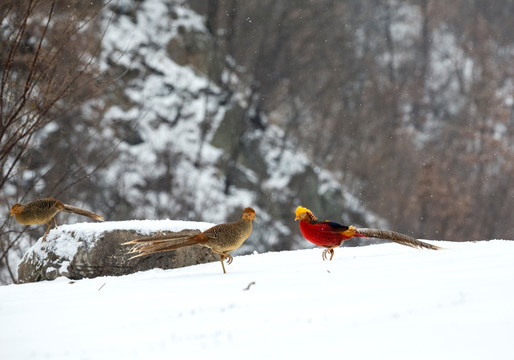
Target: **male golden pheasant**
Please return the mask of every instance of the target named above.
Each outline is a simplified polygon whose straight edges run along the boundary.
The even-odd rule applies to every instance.
[[[185,237],[169,235],[165,236],[156,236],[144,239],[132,240],[121,245],[134,245],[128,253],[140,253],[132,257],[133,258],[159,252],[174,250],[182,247],[199,244],[209,248],[215,253],[219,254],[223,272],[226,273],[224,264],[224,260],[227,259],[227,264],[231,264],[234,258],[228,252],[235,250],[240,247],[252,232],[252,220],[256,220],[255,210],[247,206],[244,211],[240,220],[233,222],[216,225],[199,234]]]
[[[321,255],[325,261],[330,253],[330,260],[332,260],[334,253],[334,249],[340,246],[343,241],[356,237],[370,237],[389,240],[404,245],[416,248],[423,248],[435,250],[441,249],[440,247],[423,242],[406,235],[396,232],[385,230],[362,228],[357,228],[353,226],[345,226],[335,222],[329,221],[319,221],[309,209],[299,206],[296,208],[296,220],[300,220],[300,229],[303,236],[309,241],[315,244],[326,248]]]
[[[103,217],[90,211],[69,205],[64,204],[56,199],[49,198],[35,200],[24,205],[18,203],[12,206],[10,212],[11,216],[15,216],[16,220],[23,225],[48,224],[48,226],[43,236],[43,242],[46,241],[46,237],[52,225],[52,220],[56,227],[57,227],[55,216],[59,211],[64,211],[86,216],[98,221],[104,221]]]

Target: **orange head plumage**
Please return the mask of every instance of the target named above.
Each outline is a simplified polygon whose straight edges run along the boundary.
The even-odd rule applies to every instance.
[[[17,215],[21,214],[24,209],[24,205],[18,203],[14,205],[13,205],[10,211],[10,216]]]
[[[242,217],[242,219],[250,221],[253,220],[257,221],[257,220],[255,212],[251,207],[247,207],[246,209],[245,207]]]

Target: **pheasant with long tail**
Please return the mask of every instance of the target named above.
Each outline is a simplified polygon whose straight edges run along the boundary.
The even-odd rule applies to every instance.
[[[187,236],[182,236],[166,235],[134,240],[121,244],[124,245],[134,245],[128,253],[139,253],[130,259],[134,258],[160,252],[169,251],[188,246],[198,244],[209,248],[214,253],[219,254],[223,272],[226,273],[224,262],[226,258],[227,264],[231,264],[234,258],[228,253],[239,248],[252,232],[252,220],[256,220],[255,210],[247,206],[244,211],[240,220],[233,222],[216,225],[199,234]]]
[[[356,237],[369,238],[375,238],[389,240],[405,246],[435,250],[441,249],[440,247],[420,241],[404,234],[388,230],[373,229],[367,228],[357,228],[354,226],[345,226],[335,222],[329,221],[319,221],[310,210],[301,206],[298,206],[295,213],[296,217],[295,220],[299,220],[300,230],[303,236],[309,241],[319,246],[325,247],[322,256],[323,260],[327,259],[332,260],[334,253],[334,249],[340,246],[343,241]]]
[[[57,227],[57,223],[55,219],[56,214],[62,211],[73,213],[91,218],[98,221],[104,221],[103,217],[90,211],[73,206],[64,204],[58,200],[51,198],[44,198],[35,200],[24,205],[18,203],[12,206],[10,213],[20,223],[24,225],[49,224],[43,236],[43,242],[46,242],[46,237],[53,224]]]

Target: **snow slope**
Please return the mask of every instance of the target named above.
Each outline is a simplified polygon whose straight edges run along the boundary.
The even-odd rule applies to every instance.
[[[512,339],[514,331],[514,242],[497,240],[476,243],[439,243],[446,248],[440,251],[417,250],[395,244],[386,244],[338,249],[332,262],[321,261],[321,249],[315,249],[236,256],[224,276],[219,262],[166,271],[154,270],[121,277],[96,278],[72,282],[62,277],[54,281],[0,287],[0,359],[233,359],[292,358],[310,359],[333,358],[360,359],[514,359]]]

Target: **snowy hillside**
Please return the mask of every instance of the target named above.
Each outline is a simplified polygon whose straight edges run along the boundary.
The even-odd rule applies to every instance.
[[[0,287],[0,358],[5,359],[240,359],[284,358],[319,359],[513,359],[512,336],[514,329],[514,242],[497,240],[472,243],[439,242],[446,250],[426,251],[390,244],[338,249],[333,261],[321,261],[321,249],[315,249],[236,256],[223,275],[219,262],[166,271],[154,270],[121,277],[106,277],[72,282],[63,277],[54,281]]]
[[[327,216],[362,225],[386,225],[385,221],[364,207],[355,195],[337,181],[332,173],[310,162],[306,154],[287,138],[284,129],[269,123],[266,115],[253,108],[250,88],[240,79],[229,57],[213,50],[214,40],[205,27],[205,19],[189,8],[187,2],[154,0],[138,3],[122,1],[104,16],[109,26],[104,38],[101,65],[107,72],[118,67],[129,73],[117,81],[110,100],[101,99],[105,108],[103,137],[110,139],[114,136],[119,142],[118,159],[107,169],[98,174],[108,186],[108,198],[122,198],[134,206],[133,211],[111,220],[134,218],[158,219],[165,217],[188,220],[199,220],[217,223],[227,221],[238,214],[240,208],[251,206],[257,210],[261,227],[256,232],[251,249],[291,248],[302,242],[292,236],[292,211],[301,201],[316,209],[323,207]],[[280,240],[285,236],[290,240],[287,244]],[[120,206],[112,201],[112,205],[117,211]],[[220,67],[217,74],[212,68]]]

